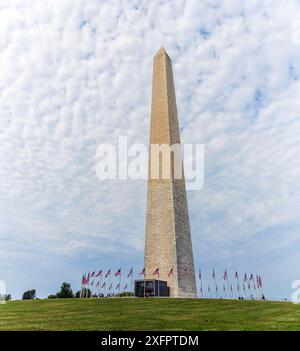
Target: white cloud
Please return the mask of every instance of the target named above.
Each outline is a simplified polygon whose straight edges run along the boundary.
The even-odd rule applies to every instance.
[[[245,2],[237,1],[155,1],[9,0],[0,3],[0,228],[1,252],[5,253],[7,277],[20,269],[19,257],[26,268],[43,257],[58,257],[63,266],[65,255],[82,267],[109,255],[116,260],[122,253],[128,262],[134,252],[142,258],[146,191],[144,182],[99,182],[96,177],[94,158],[98,143],[117,142],[119,135],[127,135],[130,142],[148,142],[150,110],[152,56],[163,44],[173,59],[180,123],[183,128],[183,142],[202,143],[206,144],[206,172],[205,187],[202,192],[189,194],[194,243],[196,251],[206,263],[214,260],[234,262],[236,254],[246,257],[249,247],[261,243],[256,254],[270,255],[284,249],[287,261],[291,246],[300,245],[294,228],[299,228],[298,211],[300,200],[299,130],[300,126],[299,85],[300,51],[293,41],[293,32],[300,13],[299,1],[292,0],[287,3],[271,0]],[[284,230],[284,239],[278,235],[276,244],[269,245],[273,231]]]

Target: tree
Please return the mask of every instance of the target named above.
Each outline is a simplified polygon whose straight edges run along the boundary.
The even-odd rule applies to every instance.
[[[73,298],[73,292],[71,288],[71,284],[67,283],[68,282],[63,282],[60,289],[60,290],[61,291],[56,294],[57,298]]]
[[[56,293],[55,295],[52,294],[48,296],[48,299],[53,299],[57,298],[57,297]]]
[[[22,297],[23,300],[32,300],[36,298],[36,291],[37,290],[33,289],[25,292],[24,293]]]
[[[11,296],[12,295],[8,294],[6,295],[5,296],[5,301],[10,301],[11,300]]]
[[[74,294],[74,298],[79,298],[81,293],[80,289],[79,291],[78,291]]]

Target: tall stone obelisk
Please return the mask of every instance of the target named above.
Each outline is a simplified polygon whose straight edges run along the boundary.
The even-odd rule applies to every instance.
[[[162,166],[155,164],[156,161],[150,151],[149,164],[146,227],[145,254],[145,279],[158,279],[158,276],[153,274],[159,267],[159,280],[167,281],[170,291],[170,297],[196,297],[197,295],[192,247],[184,176],[177,180],[172,171],[169,180],[162,176]],[[172,61],[162,47],[154,57],[153,68],[152,96],[151,117],[150,150],[153,145],[169,145],[180,144],[180,138],[172,66]],[[151,176],[153,169],[159,167],[159,177],[155,179]],[[174,165],[174,158],[169,159],[171,170]],[[158,162],[162,161],[162,156]],[[180,167],[183,167],[181,162]]]

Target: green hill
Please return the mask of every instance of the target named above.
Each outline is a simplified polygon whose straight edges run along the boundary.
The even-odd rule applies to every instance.
[[[223,300],[195,299],[150,299],[114,298],[112,299],[65,299],[22,301],[13,301],[0,306],[0,330],[300,330],[300,306],[287,302],[249,301]]]

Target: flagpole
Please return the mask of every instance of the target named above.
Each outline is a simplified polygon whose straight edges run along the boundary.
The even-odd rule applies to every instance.
[[[86,298],[87,290],[86,285],[90,284],[89,283],[89,273],[87,276],[87,282],[85,286],[85,289],[83,294],[83,298]]]
[[[240,298],[239,283],[239,277],[238,272],[236,267],[236,273],[237,283],[238,297]]]
[[[173,271],[173,267],[172,267],[168,274],[168,278],[170,278],[172,275],[172,286],[173,284],[173,276],[174,278]]]
[[[90,278],[89,276],[88,283],[88,288],[86,292],[86,298],[88,298],[88,293],[90,289]]]
[[[234,295],[233,297],[233,290],[231,282],[229,279],[229,278],[228,276],[228,280],[230,287],[230,295],[233,300]]]
[[[200,288],[201,296],[203,299],[203,289],[202,278],[202,274],[201,269],[199,269],[199,273],[200,283]]]
[[[202,273],[200,268],[200,276],[201,288],[202,298],[204,298],[204,292],[203,288]]]
[[[261,291],[262,295],[262,299],[264,295],[264,299],[265,298],[263,290],[262,279],[260,275],[259,276]]]
[[[255,281],[256,280],[257,293],[257,297],[259,301],[260,300],[260,296],[261,292],[260,294],[260,288],[258,280],[258,276],[256,273],[255,279],[256,277]]]
[[[226,280],[227,284],[229,297],[231,297],[230,291],[229,282],[227,271],[225,268],[226,278]]]
[[[251,292],[251,297],[252,295],[251,299],[255,298],[254,297],[254,288],[252,291],[251,281],[253,277],[253,273],[251,273],[249,283],[250,288]]]
[[[119,285],[119,290],[118,288],[119,292],[119,296],[120,298],[120,294],[121,280],[121,270],[120,272]]]
[[[131,291],[133,294],[133,266],[132,268],[131,281]]]
[[[112,272],[110,267],[109,281],[109,285],[108,289],[109,291],[108,293],[110,299],[112,294],[112,292],[111,294],[112,286]]]
[[[145,266],[140,274],[143,275],[144,283],[144,299],[145,297],[145,283],[146,285],[145,278]]]
[[[188,297],[188,280],[187,276],[188,272],[187,274],[187,267],[186,270],[186,275],[185,273],[186,279],[186,297]]]
[[[83,278],[82,276],[81,284],[80,297],[81,298],[82,297],[83,283]]]
[[[258,297],[259,300],[260,298],[260,293],[261,295],[260,288],[258,279],[258,275],[256,273],[256,283],[258,295],[257,293]]]
[[[91,294],[90,298],[93,298],[93,288],[94,280],[91,284]],[[93,283],[93,284],[92,285],[92,283]]]
[[[159,280],[160,273],[160,269],[158,265],[158,298],[160,295],[160,278]]]
[[[251,287],[251,283],[252,282],[248,281],[248,289],[249,295],[250,293],[249,299],[251,299],[252,294]]]
[[[257,298],[256,289],[257,291],[256,287],[255,280],[253,277],[253,281],[254,293],[254,298],[256,296]]]
[[[100,281],[100,295],[102,295],[102,274],[101,272]]]
[[[243,285],[245,296],[246,301],[248,297],[247,293],[247,289],[246,289],[248,281],[247,275],[245,271]],[[245,285],[246,283],[246,287]]]
[[[254,298],[254,291],[253,287],[251,283],[251,282],[250,280],[250,284],[251,296],[251,300],[255,299]]]
[[[215,285],[216,295],[217,299],[219,297],[218,294],[218,289],[216,281],[215,272],[213,268],[213,278]]]

